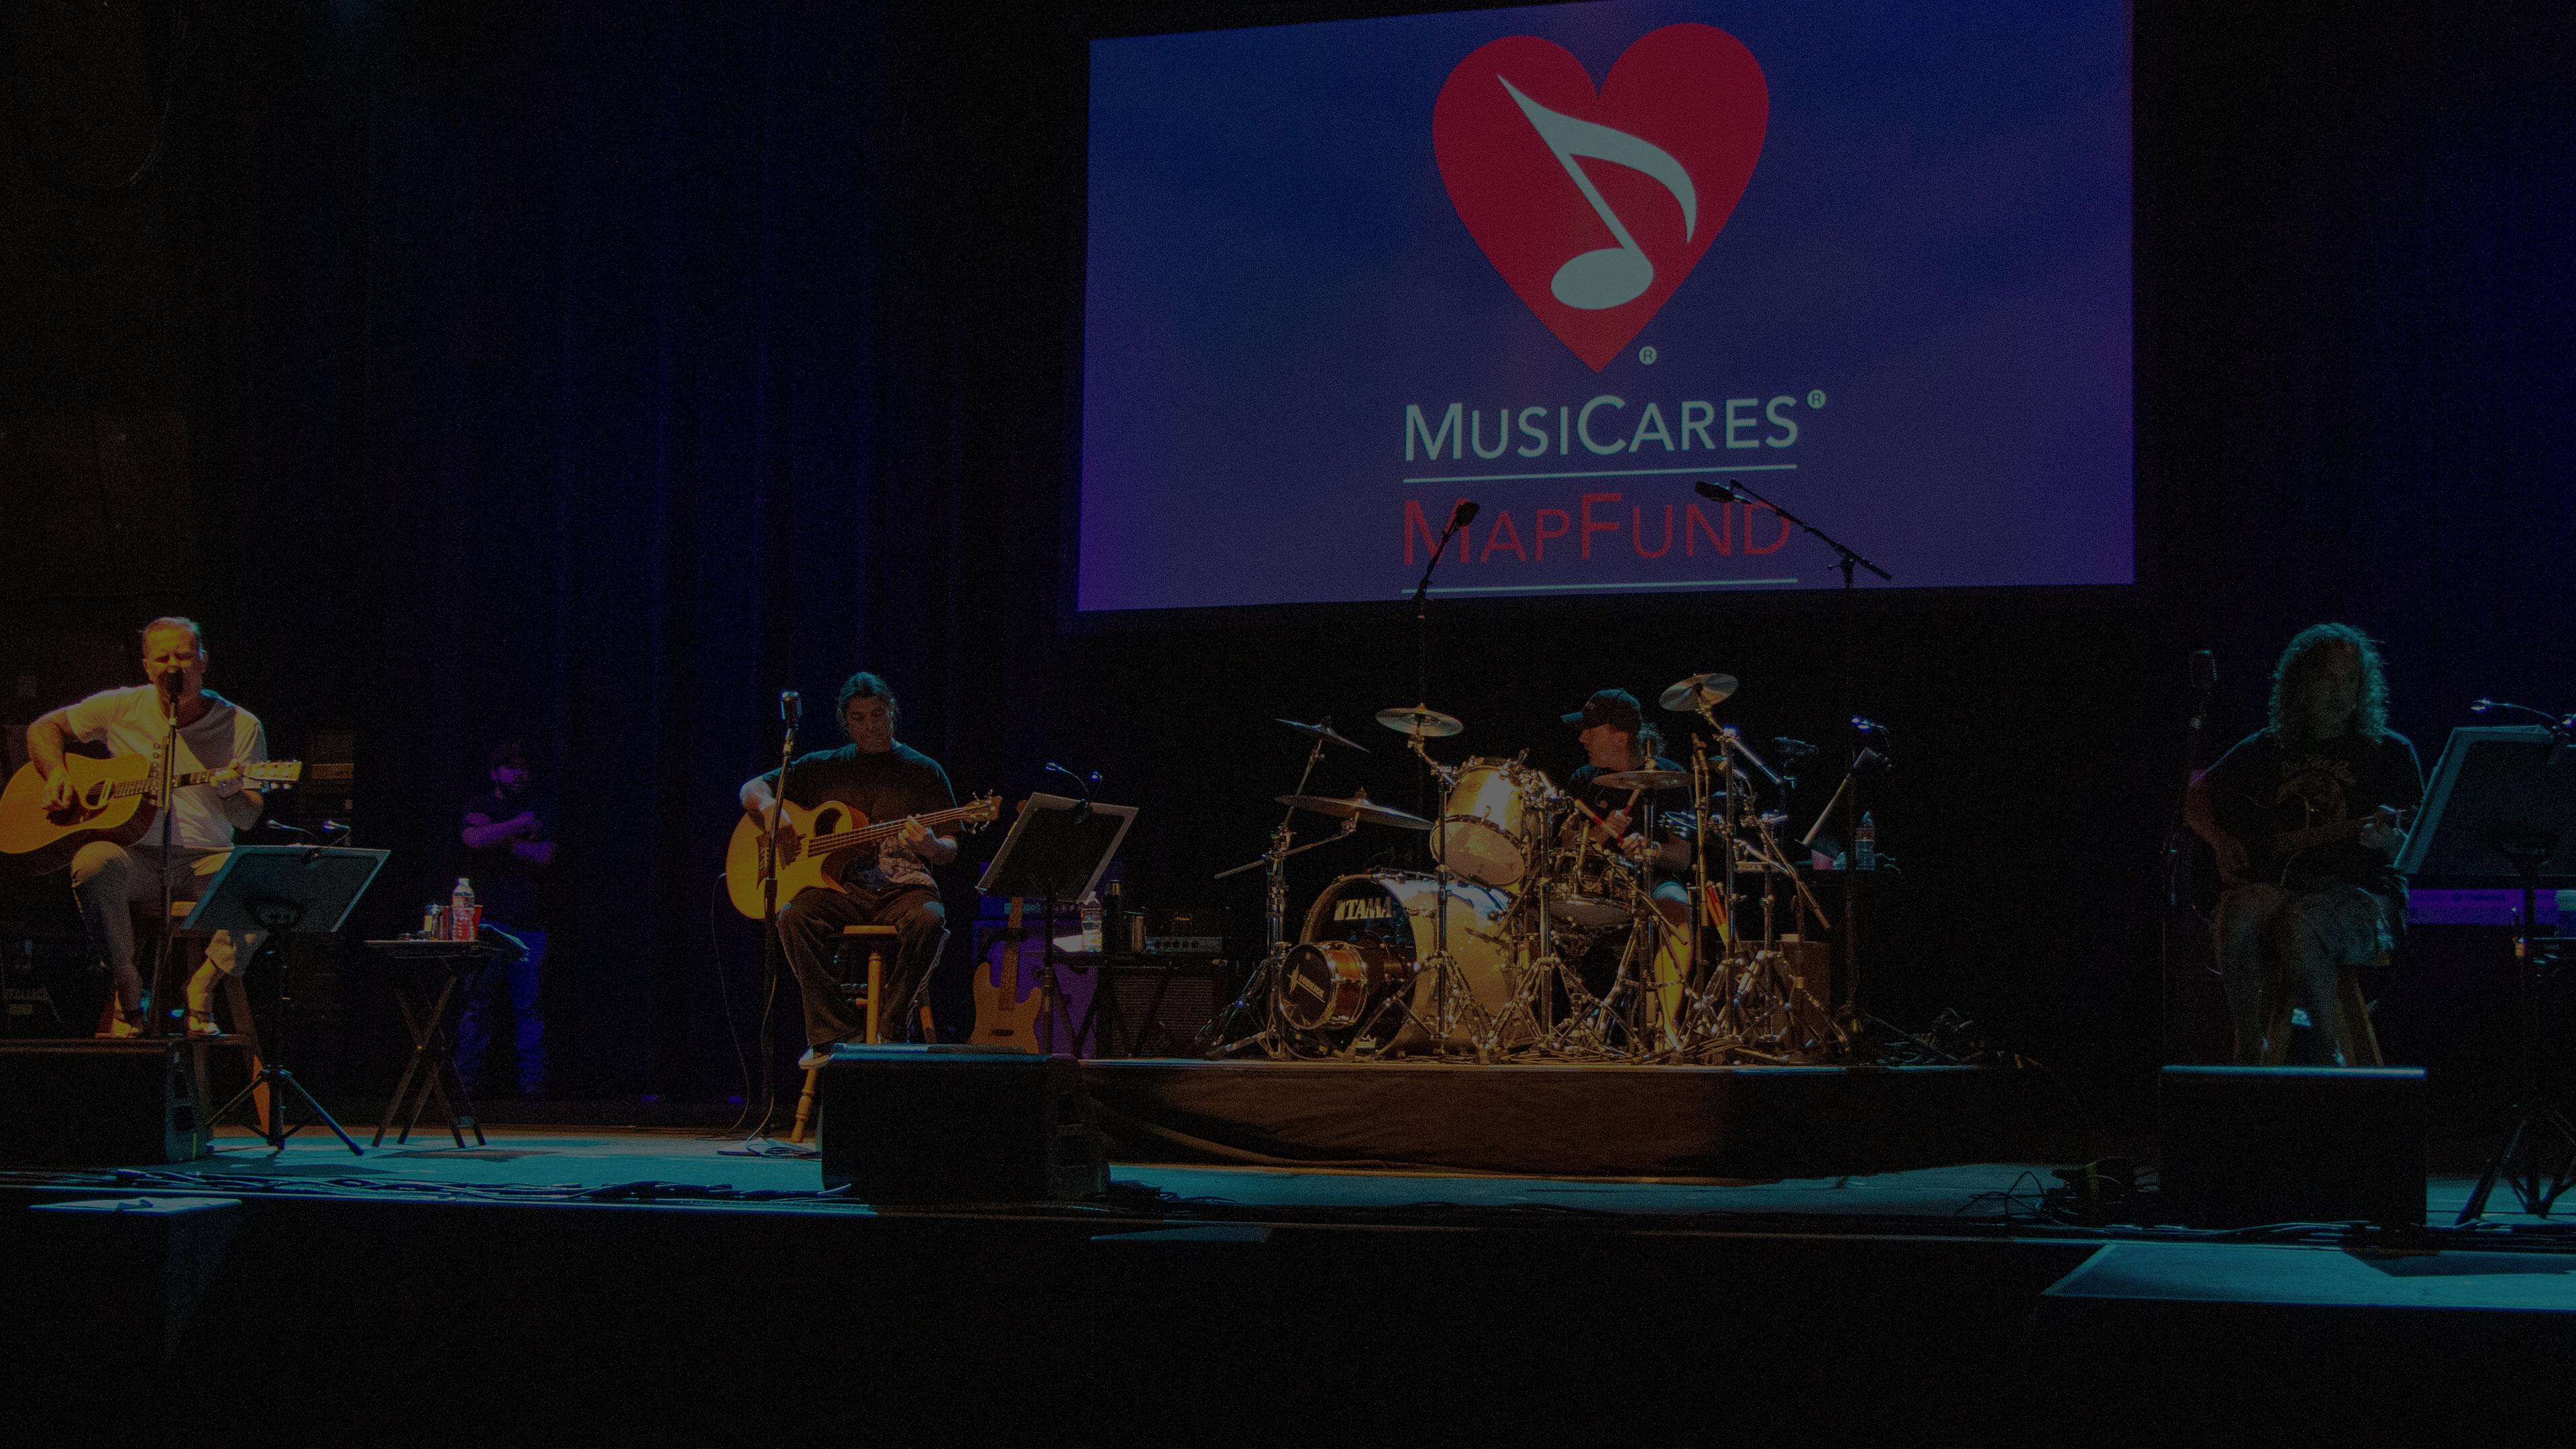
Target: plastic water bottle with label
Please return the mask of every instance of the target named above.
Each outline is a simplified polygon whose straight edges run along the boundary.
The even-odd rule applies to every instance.
[[[460,877],[451,891],[447,914],[448,938],[454,940],[476,940],[479,917],[474,890],[469,879]]]
[[[1877,867],[1876,836],[1873,816],[1868,812],[1863,813],[1855,833],[1854,869],[1873,870]]]

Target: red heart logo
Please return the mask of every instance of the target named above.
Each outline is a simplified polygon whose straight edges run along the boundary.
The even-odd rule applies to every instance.
[[[1767,88],[1759,65],[1743,43],[1714,26],[1684,22],[1642,36],[1614,64],[1597,94],[1583,64],[1560,45],[1534,36],[1510,36],[1479,47],[1452,70],[1432,116],[1435,156],[1449,195],[1463,223],[1504,279],[1545,325],[1594,371],[1603,368],[1651,319],[1699,261],[1741,197],[1761,149],[1767,125]]]

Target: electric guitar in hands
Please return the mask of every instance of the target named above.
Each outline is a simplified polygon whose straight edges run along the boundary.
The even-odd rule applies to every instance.
[[[815,885],[840,890],[839,871],[850,854],[890,842],[902,834],[911,819],[930,829],[953,822],[975,828],[999,817],[999,795],[990,792],[962,806],[881,823],[871,823],[863,812],[835,800],[810,808],[782,801],[786,824],[780,844],[781,864],[777,872],[777,902],[782,909],[799,892]],[[747,815],[737,823],[728,846],[725,871],[729,899],[741,914],[755,920],[763,918],[765,882],[769,879],[768,832]]]
[[[75,791],[68,805],[48,810],[44,780],[32,762],[18,770],[0,795],[0,854],[29,856],[34,870],[60,869],[82,845],[96,839],[129,846],[143,840],[156,826],[160,809],[155,801],[154,758],[134,753],[102,759],[70,754],[63,763]],[[305,766],[299,761],[275,761],[230,765],[220,769],[177,774],[173,787],[229,783],[234,780],[263,790],[288,788],[300,780]]]

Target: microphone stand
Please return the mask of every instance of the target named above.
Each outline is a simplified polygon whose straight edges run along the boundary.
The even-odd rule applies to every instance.
[[[1431,799],[1439,771],[1423,746],[1418,728],[1410,736],[1410,744],[1421,765],[1417,798],[1417,812],[1433,820],[1433,831],[1425,844],[1431,855],[1435,878],[1433,965],[1436,972],[1436,1008],[1439,1018],[1439,1044],[1445,1047],[1452,1020],[1450,994],[1454,962],[1447,941],[1451,878],[1445,864],[1445,800],[1437,803]],[[1417,708],[1428,709],[1428,643],[1427,598],[1432,579],[1450,541],[1476,516],[1480,505],[1463,500],[1454,507],[1413,594],[1417,656]]]
[[[175,805],[175,762],[179,739],[179,701],[185,687],[184,676],[164,675],[154,683],[163,705],[165,728],[160,754],[156,792],[161,808],[159,861],[160,889],[159,939],[152,973],[138,1004],[138,1030],[149,1037],[167,1036],[166,990],[175,939],[172,924]]]
[[[801,693],[782,690],[779,706],[783,725],[777,788],[774,792],[770,826],[763,844],[766,868],[763,884],[764,996],[759,1047],[762,1061],[764,1128],[777,1103],[774,1005],[783,961],[783,946],[778,923],[778,879],[783,867],[781,855],[786,823],[786,806],[789,778],[801,716]]]
[[[1845,701],[1858,716],[1856,661],[1855,569],[1866,569],[1884,582],[1894,582],[1889,572],[1806,520],[1741,483],[1725,479],[1713,484],[1703,482],[1693,485],[1705,495],[1761,505],[1833,550],[1841,577],[1842,615],[1842,682]],[[1855,873],[1858,862],[1857,839],[1861,809],[1857,762],[1865,746],[1855,742],[1844,809],[1844,865],[1842,885],[1844,968],[1841,974],[1841,992],[1847,1010],[1857,1017],[1859,1009],[1859,891]]]

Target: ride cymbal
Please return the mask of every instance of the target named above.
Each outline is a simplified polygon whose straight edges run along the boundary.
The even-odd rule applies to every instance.
[[[1594,776],[1590,783],[1611,789],[1658,790],[1686,787],[1691,783],[1691,775],[1687,771],[1651,769],[1637,769]]]
[[[1688,677],[1667,688],[1659,697],[1659,704],[1665,711],[1688,712],[1715,705],[1731,696],[1739,687],[1739,681],[1730,674],[1711,672]]]
[[[1347,737],[1331,727],[1328,722],[1306,723],[1282,717],[1275,721],[1294,730],[1360,751],[1367,752],[1366,747]]]
[[[1293,794],[1276,797],[1278,803],[1319,814],[1414,831],[1429,831],[1434,822],[1404,811],[1373,802],[1363,792],[1349,799],[1317,795]]]
[[[1374,716],[1381,725],[1396,732],[1428,738],[1442,738],[1460,734],[1465,726],[1459,718],[1420,705],[1413,707],[1382,710]]]

